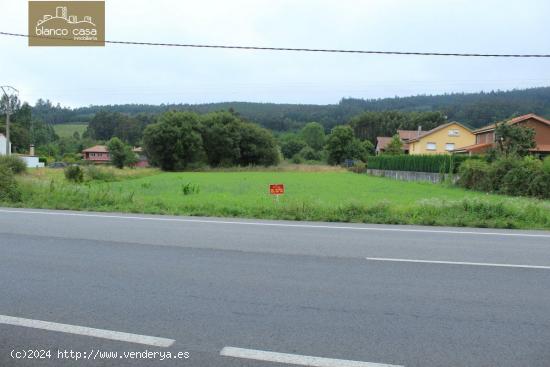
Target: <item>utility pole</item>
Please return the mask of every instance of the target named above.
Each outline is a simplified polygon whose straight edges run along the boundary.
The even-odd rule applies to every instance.
[[[19,91],[11,86],[0,86],[0,90],[1,89],[5,97],[6,104],[5,108],[6,116],[6,156],[11,155],[10,132],[10,115],[12,112],[12,108],[11,103],[12,105],[11,95],[18,95]],[[9,95],[7,91],[11,92]]]

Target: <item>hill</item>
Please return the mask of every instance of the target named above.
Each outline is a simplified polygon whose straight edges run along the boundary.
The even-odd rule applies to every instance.
[[[80,107],[72,109],[54,105],[49,101],[39,100],[33,108],[33,116],[51,124],[67,123],[77,121],[89,121],[99,111],[119,112],[134,115],[141,113],[158,114],[172,109],[193,111],[201,113],[223,110],[232,110],[246,120],[254,121],[272,130],[283,131],[296,129],[311,121],[321,122],[327,129],[339,124],[348,123],[353,116],[365,111],[382,111],[386,110],[407,111],[441,111],[450,120],[455,120],[476,127],[513,116],[532,112],[550,118],[550,87],[541,87],[519,90],[482,92],[478,93],[458,93],[438,95],[423,95],[377,99],[364,99],[344,98],[337,104],[322,105],[300,104],[285,104],[242,102],[229,102],[189,105],[191,104],[163,104],[159,105],[141,104],[127,104]]]

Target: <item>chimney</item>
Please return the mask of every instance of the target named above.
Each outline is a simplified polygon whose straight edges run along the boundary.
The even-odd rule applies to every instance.
[[[30,145],[29,154],[30,156],[34,156],[35,154],[35,148],[33,144]]]
[[[420,137],[420,134],[422,130],[422,126],[418,126],[417,137]]]

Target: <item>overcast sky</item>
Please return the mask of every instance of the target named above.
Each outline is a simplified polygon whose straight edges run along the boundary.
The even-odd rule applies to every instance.
[[[10,84],[20,89],[22,99],[32,102],[41,97],[69,106],[124,103],[194,103],[228,101],[286,102],[293,103],[336,103],[343,97],[371,98],[452,92],[520,88],[550,85],[550,59],[510,59],[364,55],[222,50],[110,45],[103,47],[28,47],[26,39],[0,36],[0,84]],[[550,53],[550,0],[505,1],[501,0],[242,0],[106,0],[106,39],[115,40],[348,49],[487,53]],[[27,0],[0,0],[0,31],[27,33]]]

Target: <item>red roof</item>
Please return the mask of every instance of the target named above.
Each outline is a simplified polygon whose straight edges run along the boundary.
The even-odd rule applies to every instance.
[[[530,151],[539,152],[550,152],[550,144],[538,144],[535,148],[531,149],[530,150]]]
[[[544,118],[532,113],[528,114],[513,118],[509,120],[504,120],[505,123],[510,125],[518,123],[526,120],[533,119],[550,126],[550,121]],[[494,130],[496,129],[497,123],[493,123],[477,129],[472,132],[476,134],[489,131]]]
[[[416,138],[425,134],[426,132],[427,131],[409,130],[397,130],[397,132],[399,136],[402,140],[408,140]]]
[[[493,146],[493,142],[491,142],[487,143],[475,144],[463,147],[454,150],[452,151],[456,153],[459,152],[482,152]]]
[[[377,137],[377,140],[376,151],[380,151],[385,149],[389,144],[393,138],[394,137]],[[402,139],[403,146],[402,144],[402,149],[404,150],[408,150],[409,148],[409,144],[405,141],[404,143]]]
[[[82,152],[85,153],[108,153],[108,149],[107,146],[101,145],[97,145],[83,150]]]

